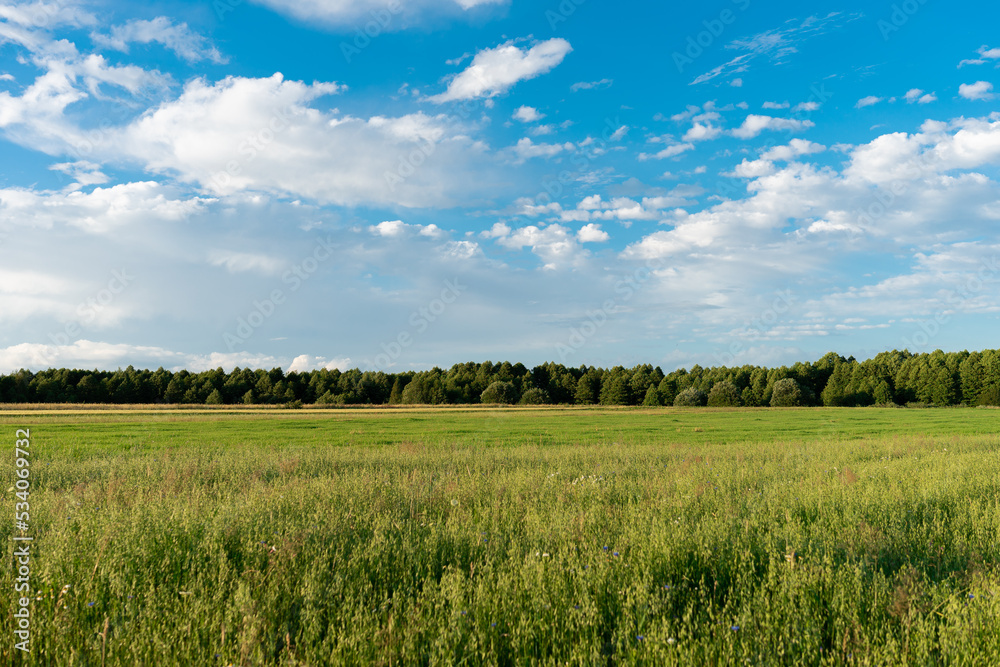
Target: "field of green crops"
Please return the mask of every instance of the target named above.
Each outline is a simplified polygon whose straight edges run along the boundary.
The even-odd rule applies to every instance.
[[[979,409],[550,409],[0,412],[7,565],[0,576],[5,628],[13,628],[14,594],[14,435],[17,428],[31,428],[31,654],[15,651],[12,631],[5,631],[0,650],[2,664],[59,665],[625,665],[999,665],[1000,657],[1000,411]]]

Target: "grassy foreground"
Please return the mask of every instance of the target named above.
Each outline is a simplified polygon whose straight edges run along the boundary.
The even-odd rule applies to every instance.
[[[602,664],[997,665],[1000,657],[1000,410],[810,409],[796,410],[491,409],[243,412],[0,412],[4,443],[7,563],[12,565],[14,431],[32,430],[31,511],[33,605],[31,657],[21,660],[9,632],[0,647],[3,664],[71,665]],[[0,575],[0,596],[8,627],[14,608],[14,566]]]

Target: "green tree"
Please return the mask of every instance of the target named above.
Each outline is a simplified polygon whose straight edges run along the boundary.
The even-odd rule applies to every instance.
[[[483,392],[480,399],[482,404],[515,404],[518,400],[518,395],[517,390],[513,383],[508,381],[495,381],[488,386]]]
[[[599,401],[601,382],[601,377],[591,370],[588,370],[584,375],[579,378],[575,393],[575,403],[583,405],[591,404],[595,404]]]
[[[802,390],[798,382],[793,378],[786,378],[776,381],[772,390],[770,404],[771,407],[792,407],[801,406],[805,404]]]
[[[541,405],[550,403],[549,394],[543,389],[532,387],[525,390],[520,399],[520,404],[525,405]]]
[[[694,407],[705,406],[707,402],[707,396],[705,392],[695,387],[689,387],[678,394],[674,400],[673,405],[679,407]]]
[[[715,383],[708,395],[707,402],[708,406],[715,407],[734,407],[740,405],[740,392],[734,383],[728,380],[724,380],[719,382]]]
[[[646,392],[642,405],[646,407],[656,407],[664,405],[663,400],[659,390],[656,385],[650,385]]]
[[[209,405],[220,405],[224,403],[222,393],[218,389],[214,389],[207,397],[205,403]]]

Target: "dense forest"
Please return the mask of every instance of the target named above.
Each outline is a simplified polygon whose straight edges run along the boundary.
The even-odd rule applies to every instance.
[[[754,366],[679,369],[666,374],[650,365],[605,369],[583,366],[574,369],[550,362],[530,369],[521,364],[483,362],[458,364],[447,370],[396,373],[326,370],[299,373],[236,368],[227,374],[222,368],[199,373],[127,369],[114,371],[52,369],[35,373],[24,370],[0,377],[0,403],[230,404],[269,404],[296,407],[307,404],[335,405],[434,404],[583,404],[663,406],[806,406],[933,405],[1000,406],[1000,351],[945,353],[939,350],[925,355],[893,350],[861,362],[830,353],[815,362],[771,369]]]

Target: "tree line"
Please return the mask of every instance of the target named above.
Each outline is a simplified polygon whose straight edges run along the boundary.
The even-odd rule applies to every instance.
[[[650,364],[606,369],[583,365],[575,368],[549,362],[529,369],[522,364],[474,362],[417,372],[389,373],[354,369],[293,372],[236,368],[228,373],[221,368],[198,373],[184,371],[120,369],[115,371],[51,369],[35,373],[25,370],[0,376],[0,403],[166,404],[275,404],[296,407],[307,404],[346,405],[445,404],[541,404],[677,406],[862,406],[879,405],[1000,406],[1000,350],[946,353],[939,350],[932,353],[885,352],[863,362],[829,353],[817,361],[772,368],[753,366],[679,369],[666,374]]]

